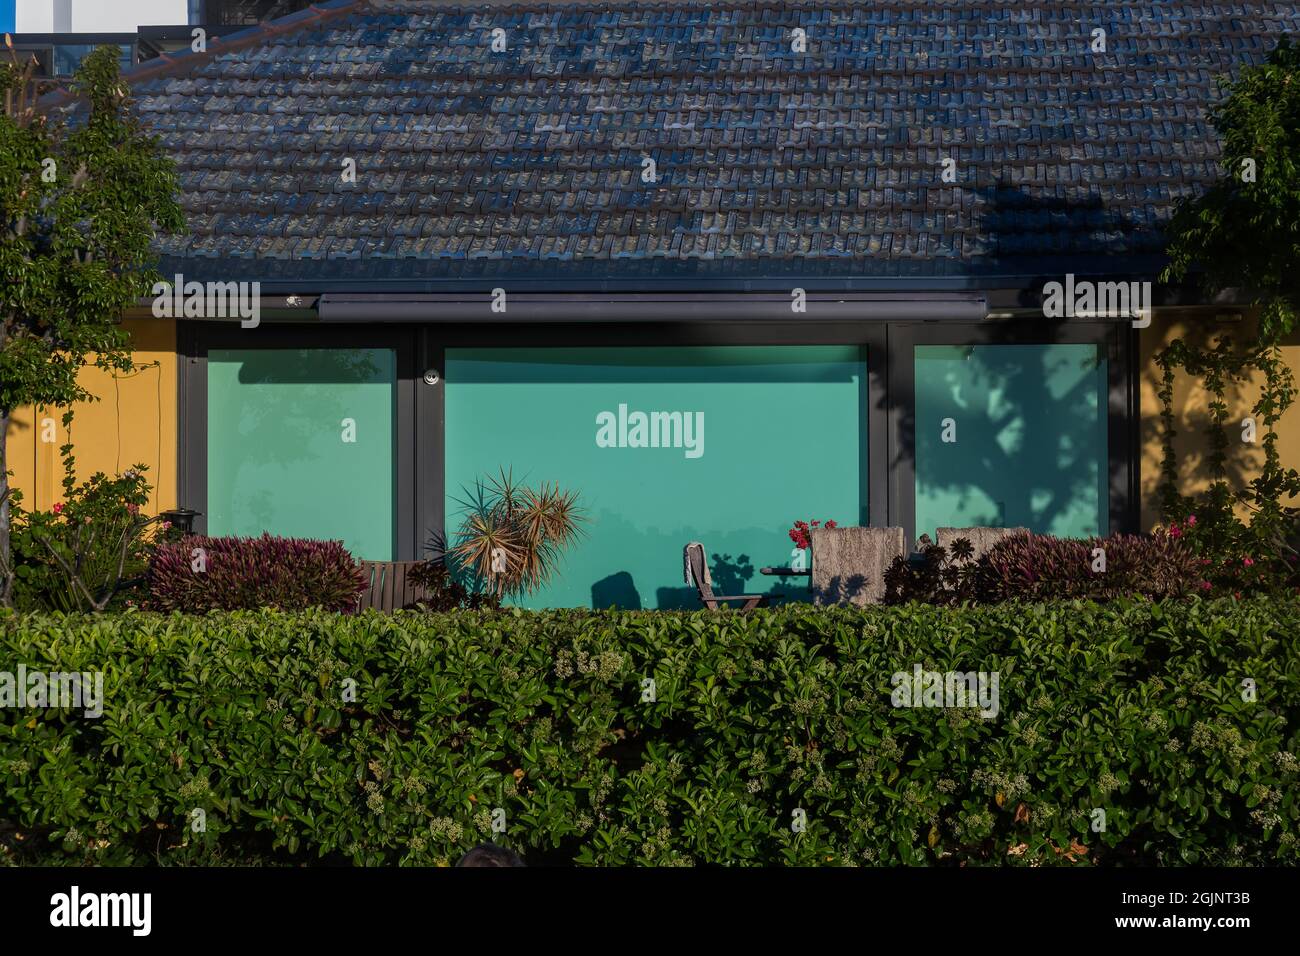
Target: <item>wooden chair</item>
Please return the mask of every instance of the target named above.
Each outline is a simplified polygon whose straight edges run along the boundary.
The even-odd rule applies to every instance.
[[[715,611],[734,602],[740,602],[740,611],[747,611],[760,606],[767,606],[769,596],[761,594],[751,594],[724,596],[713,592],[707,568],[707,560],[703,545],[697,542],[691,542],[684,550],[686,566],[688,572],[688,582],[695,585],[701,602],[708,608]]]
[[[358,601],[358,610],[374,609],[388,614],[409,606],[429,596],[427,592],[408,581],[408,572],[423,562],[417,561],[366,561],[361,562],[362,573],[367,584]]]

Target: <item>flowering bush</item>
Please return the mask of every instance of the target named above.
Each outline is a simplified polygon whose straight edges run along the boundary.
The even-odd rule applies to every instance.
[[[822,526],[822,522],[818,520],[809,522],[797,520],[789,531],[789,536],[796,546],[802,549],[807,549],[811,547],[811,531]],[[825,529],[833,529],[839,526],[834,520],[829,520],[824,523]]]
[[[145,476],[146,466],[139,464],[115,478],[100,472],[77,484],[71,443],[61,447],[63,500],[54,504],[49,512],[22,510],[19,497],[15,502],[12,545],[13,561],[13,603],[21,609],[38,609],[70,612],[99,611],[123,602],[146,568],[157,519],[141,514],[152,490]],[[70,425],[70,415],[64,415],[65,427]]]
[[[1167,530],[1168,535],[1185,543],[1198,557],[1197,586],[1203,593],[1239,598],[1248,593],[1300,592],[1300,559],[1292,548],[1284,545],[1272,546],[1236,519],[1211,523],[1190,512],[1180,520],[1172,521]]]
[[[342,612],[352,612],[365,585],[361,569],[340,542],[274,537],[265,533],[259,538],[188,536],[158,546],[148,569],[148,607],[153,610],[201,613],[213,610],[253,609],[267,607],[289,610],[319,607]]]

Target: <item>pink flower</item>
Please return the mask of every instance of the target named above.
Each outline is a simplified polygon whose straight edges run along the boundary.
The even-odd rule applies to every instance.
[[[52,505],[52,512],[57,515],[61,514],[64,508],[63,503],[56,503]]]
[[[165,531],[170,530],[172,526],[170,521],[161,523],[161,529]]]
[[[1189,515],[1186,522],[1189,527],[1195,526],[1197,520],[1195,515]]]
[[[139,505],[132,503],[127,505],[127,511],[132,515],[138,515],[139,511]]]
[[[1244,565],[1248,567],[1253,566],[1255,563],[1252,558],[1248,557],[1243,559]]]
[[[1173,525],[1169,531],[1169,535],[1174,538],[1180,538],[1182,533],[1181,530],[1177,525]]]
[[[1202,581],[1200,584],[1200,588],[1205,591],[1208,591],[1213,587],[1209,581]]]

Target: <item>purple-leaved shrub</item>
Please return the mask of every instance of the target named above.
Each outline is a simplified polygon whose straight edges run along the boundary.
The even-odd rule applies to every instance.
[[[230,610],[272,607],[290,611],[317,606],[346,613],[354,610],[365,584],[359,565],[340,542],[277,537],[265,534],[259,538],[188,536],[157,548],[148,572],[148,605],[151,610],[200,613],[212,610]]]

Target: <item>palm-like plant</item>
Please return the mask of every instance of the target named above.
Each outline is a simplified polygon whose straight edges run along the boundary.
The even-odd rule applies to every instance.
[[[562,490],[556,483],[543,483],[534,489],[515,481],[512,472],[502,469],[497,476],[477,480],[468,500],[461,501],[465,514],[448,554],[459,570],[470,577],[480,590],[493,592],[498,598],[532,593],[550,580],[563,553],[580,538],[585,517],[580,510],[576,492]]]

